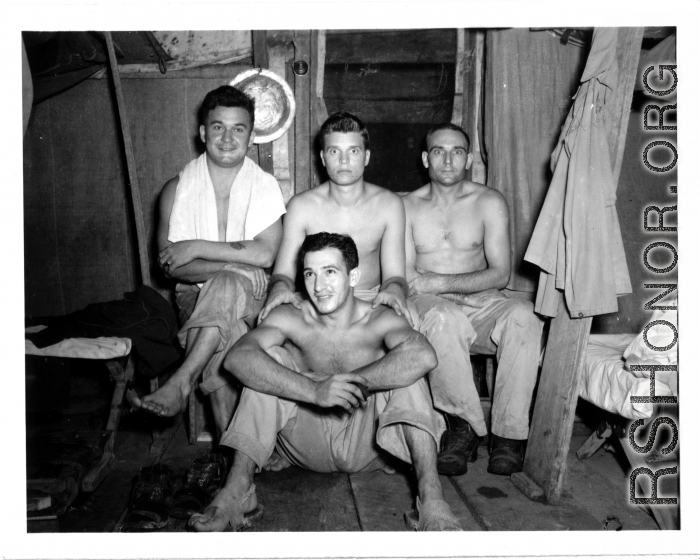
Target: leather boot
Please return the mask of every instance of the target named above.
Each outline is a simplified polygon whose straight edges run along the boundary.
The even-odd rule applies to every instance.
[[[477,461],[479,438],[468,422],[456,416],[445,414],[447,428],[442,436],[437,466],[439,475],[458,476],[467,473],[468,464]]]
[[[516,472],[522,471],[523,461],[523,442],[526,440],[516,440],[493,435],[491,441],[492,447],[487,472],[498,475],[510,475]]]

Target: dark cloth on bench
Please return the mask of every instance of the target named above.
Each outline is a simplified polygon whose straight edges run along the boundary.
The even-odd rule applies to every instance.
[[[133,292],[124,293],[124,300],[120,300],[91,304],[79,311],[63,316],[42,318],[41,323],[48,327],[40,332],[24,335],[39,348],[50,346],[68,338],[78,338],[119,337],[130,338],[143,367],[140,372],[147,377],[156,377],[179,359],[182,351],[177,339],[178,326],[175,312],[171,304],[152,288],[145,286],[140,286]]]

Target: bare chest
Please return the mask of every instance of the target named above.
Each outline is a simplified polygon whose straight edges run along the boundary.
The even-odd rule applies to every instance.
[[[341,332],[330,331],[320,328],[310,330],[297,340],[292,341],[297,348],[305,366],[312,371],[333,374],[350,372],[375,361],[385,354],[381,342],[368,331],[359,326],[355,326]]]
[[[467,207],[459,206],[452,208],[432,208],[422,209],[412,216],[412,231],[417,254],[431,253],[445,251],[459,251],[470,252],[483,250],[484,232],[483,220]]]
[[[365,257],[379,252],[385,228],[384,220],[378,211],[370,211],[366,208],[356,209],[331,208],[327,210],[321,209],[312,216],[307,227],[307,234],[312,234],[322,232],[336,233],[348,235],[353,238],[357,246],[361,264]]]

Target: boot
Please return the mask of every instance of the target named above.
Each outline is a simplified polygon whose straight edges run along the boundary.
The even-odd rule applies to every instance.
[[[458,476],[467,473],[468,464],[477,461],[479,438],[468,422],[456,416],[445,414],[447,429],[442,436],[437,465],[439,475]]]
[[[516,440],[493,435],[491,441],[492,447],[487,472],[498,475],[504,475],[508,476],[516,472],[522,471],[523,461],[523,442],[526,440]]]

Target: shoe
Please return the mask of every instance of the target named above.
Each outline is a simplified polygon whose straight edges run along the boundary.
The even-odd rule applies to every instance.
[[[442,435],[437,465],[438,473],[442,475],[455,476],[466,474],[468,469],[468,463],[474,463],[477,459],[479,437],[474,431],[468,422],[458,417],[446,414],[447,429]]]
[[[492,447],[487,472],[492,474],[508,476],[514,473],[522,471],[523,461],[523,442],[526,440],[516,440],[492,435]]]
[[[160,463],[149,467],[145,467],[140,470],[131,495],[128,512],[124,522],[120,528],[120,532],[134,532],[155,531],[163,528],[167,525],[173,498],[172,472],[168,466]]]
[[[170,516],[174,518],[187,519],[197,513],[203,513],[210,503],[214,494],[219,490],[225,479],[226,467],[223,455],[218,453],[212,453],[195,460],[187,472],[184,486],[176,492],[173,498],[173,504]]]

